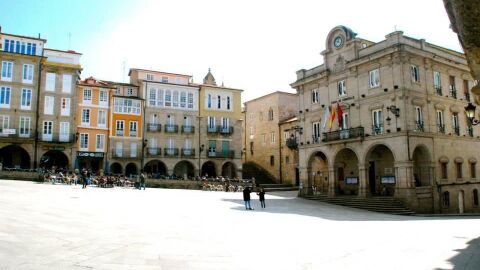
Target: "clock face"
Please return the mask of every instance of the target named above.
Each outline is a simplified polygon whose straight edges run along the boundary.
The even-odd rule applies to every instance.
[[[341,36],[337,36],[334,40],[334,46],[337,48],[341,47],[343,43],[343,40]]]

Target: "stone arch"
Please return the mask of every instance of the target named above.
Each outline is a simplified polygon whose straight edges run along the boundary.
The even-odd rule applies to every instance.
[[[195,170],[194,166],[191,162],[184,160],[182,160],[175,165],[173,173],[174,173],[174,176],[185,179],[193,178],[195,175]]]
[[[152,160],[148,162],[147,162],[144,167],[144,171],[149,175],[149,177],[155,178],[159,178],[164,177],[168,175],[167,167],[162,161],[158,160]]]
[[[123,172],[122,165],[120,163],[116,162],[115,162],[110,165],[110,173],[116,175],[121,175]]]
[[[2,164],[3,168],[15,168],[30,169],[30,156],[27,151],[23,148],[17,145],[9,145],[0,149],[0,161]]]
[[[324,152],[320,151],[316,151],[310,155],[308,162],[307,170],[308,174],[308,186],[315,186],[317,192],[326,194],[328,192],[329,184],[329,180],[328,159]]]
[[[55,167],[56,168],[61,168],[68,169],[69,164],[69,160],[67,155],[62,151],[58,150],[49,150],[42,155],[40,159],[39,166],[42,168],[51,169],[54,165]]]
[[[214,162],[210,161],[207,161],[202,165],[201,170],[201,176],[216,177],[217,175],[216,170],[216,166]]]
[[[334,160],[335,189],[335,193],[339,195],[358,195],[359,189],[359,171],[358,166],[359,162],[358,155],[352,149],[348,148],[343,148],[336,153]]]
[[[395,159],[393,152],[386,144],[376,144],[371,146],[367,152],[365,159],[365,166],[367,169],[367,189],[370,195],[382,195],[393,196],[395,191],[396,182],[396,178],[394,165]]]
[[[125,168],[125,175],[128,177],[130,177],[138,174],[138,169],[136,164],[134,163],[128,163]]]
[[[415,147],[413,153],[412,157],[413,163],[413,178],[415,182],[415,186],[419,187],[420,186],[432,186],[432,162],[430,153],[428,149],[425,145],[422,144]]]
[[[236,171],[237,170],[235,165],[233,162],[227,161],[222,166],[222,172],[221,174],[223,177],[232,179],[236,177],[237,176]]]

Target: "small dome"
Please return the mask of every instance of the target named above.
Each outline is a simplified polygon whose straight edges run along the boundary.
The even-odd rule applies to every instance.
[[[207,74],[204,78],[203,81],[204,84],[212,85],[216,86],[216,82],[214,77],[211,72],[210,67]]]

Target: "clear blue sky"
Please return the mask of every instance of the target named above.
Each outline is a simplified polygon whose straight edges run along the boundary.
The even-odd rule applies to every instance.
[[[338,0],[334,1],[304,0],[289,1],[277,0],[119,0],[0,0],[0,24],[3,32],[37,37],[39,32],[47,41],[46,47],[58,49],[72,49],[83,54],[81,61],[83,68],[82,77],[93,76],[101,79],[121,81],[128,79],[123,74],[128,73],[128,68],[141,68],[193,75],[195,82],[201,82],[210,67],[218,83],[224,82],[226,86],[243,89],[242,102],[276,91],[293,91],[289,86],[296,78],[295,72],[300,69],[310,69],[323,63],[320,52],[325,49],[325,39],[329,31],[337,25],[345,25],[358,33],[358,37],[378,42],[396,29],[404,31],[405,35],[448,48],[461,51],[457,36],[451,31],[442,0],[404,0],[400,1],[386,0]],[[69,48],[69,33],[71,33],[71,45]]]

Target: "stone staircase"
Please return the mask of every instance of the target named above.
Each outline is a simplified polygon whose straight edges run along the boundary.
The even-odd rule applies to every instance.
[[[325,195],[307,195],[302,198],[310,200],[319,201],[327,203],[339,205],[348,207],[357,208],[370,211],[377,212],[400,215],[412,215],[416,213],[414,212],[404,206],[400,200],[390,197],[372,197],[362,198],[354,196],[344,196],[328,197]]]
[[[287,184],[258,184],[259,187],[263,187],[265,191],[265,192],[269,192],[286,191],[298,191],[298,187]]]

